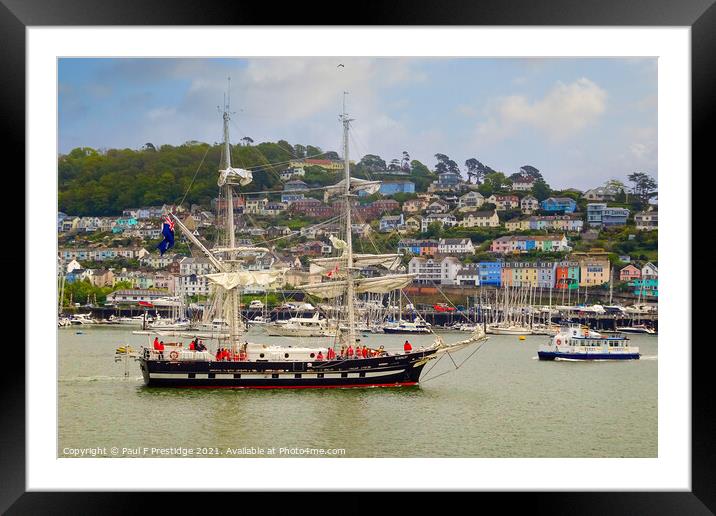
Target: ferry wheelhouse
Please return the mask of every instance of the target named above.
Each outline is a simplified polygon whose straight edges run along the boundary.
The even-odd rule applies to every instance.
[[[550,340],[549,344],[541,346],[538,350],[538,356],[540,360],[570,359],[575,360],[632,360],[640,358],[639,347],[630,346],[628,337],[621,335],[604,335],[579,325],[562,326],[559,332]]]

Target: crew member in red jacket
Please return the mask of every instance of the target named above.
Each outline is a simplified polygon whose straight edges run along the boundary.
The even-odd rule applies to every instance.
[[[408,340],[406,340],[404,344],[404,353],[408,354],[408,353],[412,352],[412,347]]]

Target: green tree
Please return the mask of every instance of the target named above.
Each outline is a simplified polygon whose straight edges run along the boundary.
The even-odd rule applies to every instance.
[[[542,179],[537,179],[533,185],[531,192],[534,197],[541,202],[551,196],[552,191],[548,184]]]
[[[657,195],[657,181],[645,173],[633,173],[628,176],[629,181],[634,184],[633,190],[635,194],[640,200],[642,204],[647,205],[651,199]]]

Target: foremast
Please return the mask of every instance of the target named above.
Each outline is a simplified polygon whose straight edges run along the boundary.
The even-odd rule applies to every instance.
[[[347,115],[345,105],[345,98],[346,92],[344,92],[343,103],[343,112],[340,118],[343,125],[343,145],[345,181],[345,192],[344,196],[345,210],[346,238],[346,298],[348,322],[347,346],[354,346],[356,342],[355,321],[355,311],[354,307],[355,299],[355,291],[353,277],[353,265],[352,232],[351,212],[353,195],[351,191],[349,154],[349,129],[351,120]]]

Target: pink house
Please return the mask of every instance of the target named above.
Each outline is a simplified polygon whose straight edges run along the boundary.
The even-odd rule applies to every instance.
[[[620,281],[624,282],[628,282],[637,279],[641,278],[641,270],[632,264],[629,264],[620,270],[620,274],[619,277]]]

